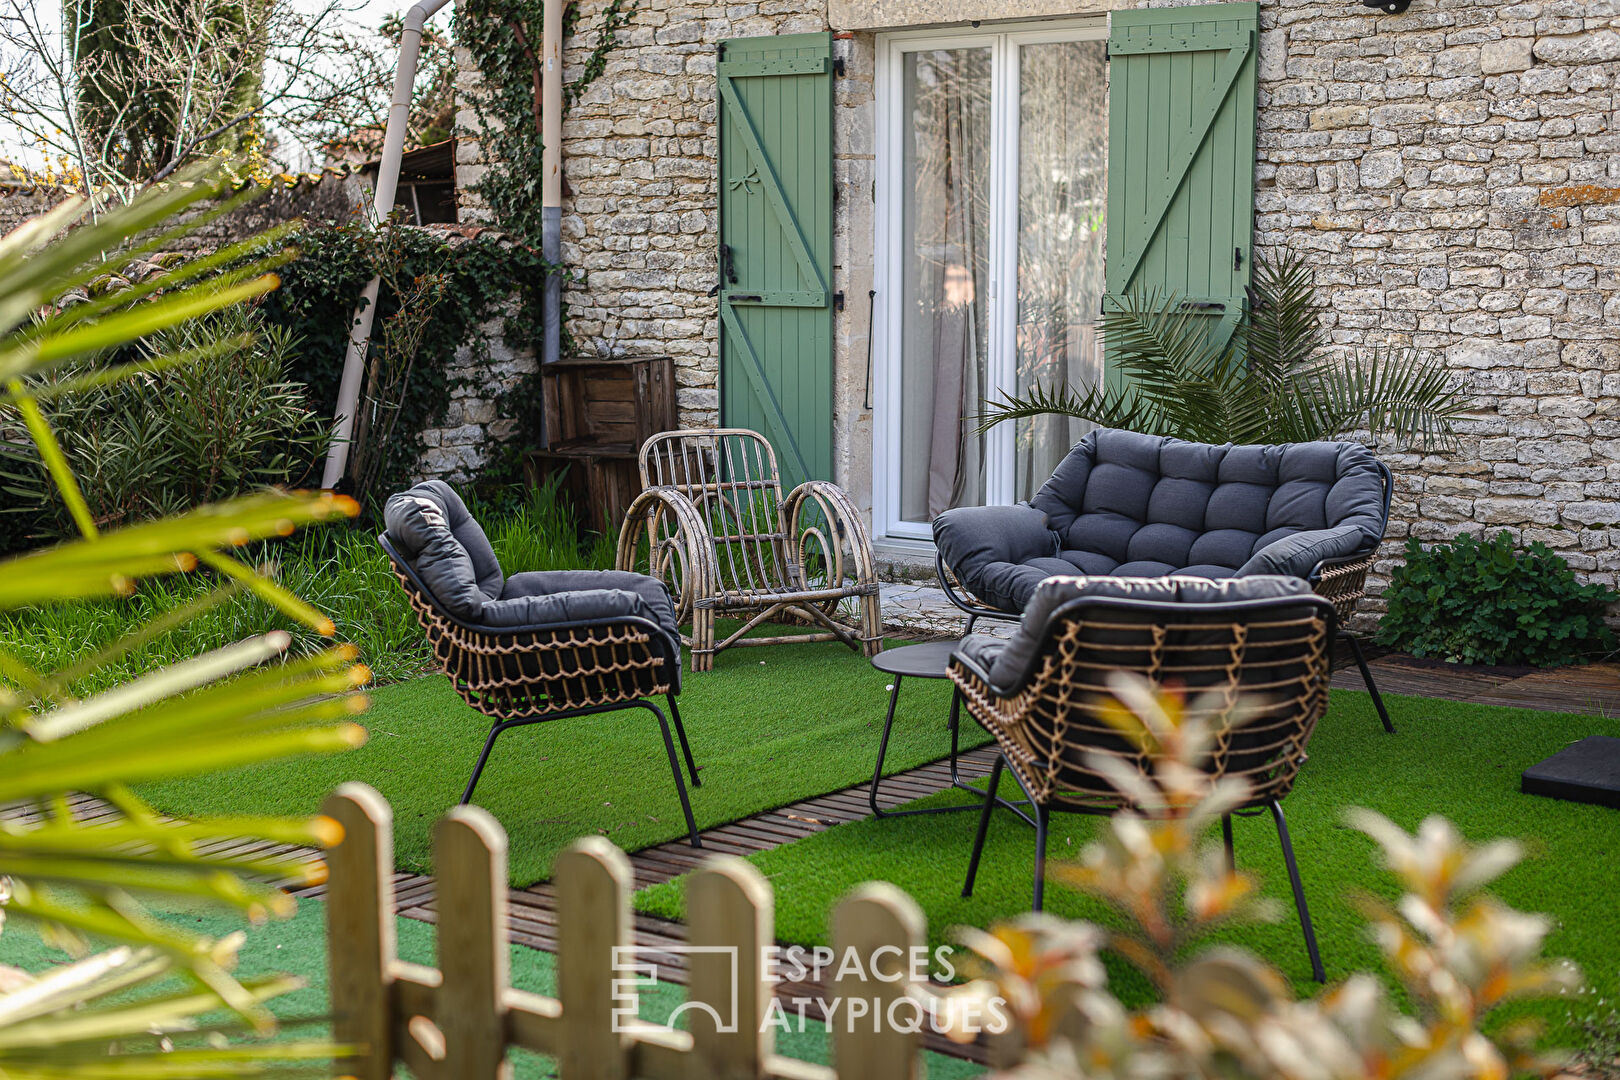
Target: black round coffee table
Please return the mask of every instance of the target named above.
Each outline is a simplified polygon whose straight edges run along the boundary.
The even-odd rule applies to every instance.
[[[960,639],[948,639],[886,649],[870,659],[873,667],[893,676],[892,689],[868,800],[873,814],[877,818],[920,814],[932,814],[983,809],[980,803],[907,810],[887,811],[880,809],[877,801],[884,763],[903,678],[947,679],[949,660],[960,644]],[[949,761],[952,786],[971,792],[983,800],[986,792],[969,784],[959,776],[958,769],[959,728],[961,693],[953,688],[948,724],[951,741]],[[1017,805],[998,797],[997,802],[1021,814]]]

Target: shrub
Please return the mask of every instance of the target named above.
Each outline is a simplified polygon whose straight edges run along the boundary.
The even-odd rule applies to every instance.
[[[312,410],[303,386],[287,379],[286,370],[294,343],[291,336],[242,307],[233,307],[200,321],[175,327],[139,342],[122,360],[154,368],[117,381],[95,381],[120,364],[111,357],[81,363],[31,380],[98,526],[118,526],[153,519],[270,486],[304,486],[329,437],[328,423]],[[0,455],[7,459],[0,480],[14,510],[30,517],[29,538],[57,539],[75,534],[74,525],[15,408],[0,408]],[[193,362],[169,366],[173,357],[207,353]]]
[[[1606,606],[1617,597],[1603,585],[1579,583],[1566,562],[1539,541],[1516,551],[1510,534],[1504,531],[1484,542],[1466,534],[1425,549],[1415,539],[1407,541],[1405,563],[1395,570],[1384,597],[1388,605],[1376,640],[1415,654],[1468,663],[1559,666],[1606,653],[1615,647],[1615,637],[1602,620]]]

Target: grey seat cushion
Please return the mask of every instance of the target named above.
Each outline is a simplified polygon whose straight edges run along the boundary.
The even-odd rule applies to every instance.
[[[1041,581],[1055,573],[1153,578],[1173,573],[1214,579],[1257,574],[1307,575],[1320,560],[1372,550],[1382,540],[1385,524],[1382,474],[1372,453],[1358,444],[1333,442],[1274,445],[1196,444],[1173,438],[1106,429],[1093,432],[1080,441],[1026,506],[949,509],[934,522],[935,541],[944,560],[973,594],[1006,612],[1023,611]]]
[[[1090,577],[1049,577],[1038,584],[1014,634],[1009,640],[976,633],[963,639],[956,651],[1001,695],[1016,693],[1033,673],[1056,612],[1065,605],[1083,598],[1108,598],[1142,602],[1207,605],[1301,597],[1311,604],[1320,604],[1307,581],[1295,576],[1263,575],[1219,579],[1179,575],[1166,577],[1140,578],[1110,576]]]
[[[665,588],[652,577],[621,571],[567,570],[518,573],[506,579],[485,534],[452,488],[437,480],[424,482],[389,498],[384,511],[387,537],[444,611],[467,625],[496,630],[602,620],[632,616],[654,623],[674,644],[672,650],[678,668],[679,644],[673,604]]]

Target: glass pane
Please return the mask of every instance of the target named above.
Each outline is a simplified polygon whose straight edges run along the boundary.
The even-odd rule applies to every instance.
[[[965,417],[979,411],[987,372],[988,249],[991,51],[985,47],[906,53],[904,68],[901,258],[900,518],[925,523],[949,507],[983,503],[985,484],[983,443]]]
[[[1096,327],[1103,293],[1107,154],[1106,48],[1101,40],[1028,45],[1020,49],[1020,93],[1016,363],[1016,391],[1021,395],[1034,388],[1087,390],[1101,378],[1103,361]],[[1089,425],[1056,416],[1016,422],[1016,499],[1033,496]]]

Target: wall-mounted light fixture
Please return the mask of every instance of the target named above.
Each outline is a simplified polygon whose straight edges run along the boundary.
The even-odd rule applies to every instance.
[[[1410,8],[1411,0],[1362,0],[1363,6],[1377,9],[1388,14],[1403,14]]]

